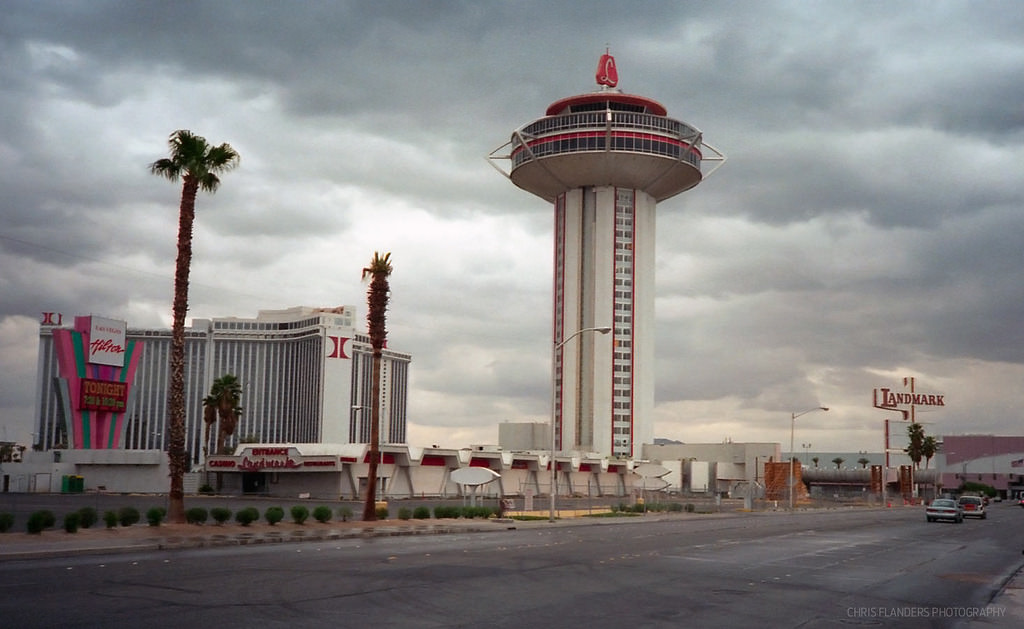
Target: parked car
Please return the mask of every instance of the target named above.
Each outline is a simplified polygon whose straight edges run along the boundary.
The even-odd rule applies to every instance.
[[[1024,507],[1024,495],[1022,495],[1018,500],[1018,504],[1022,507]]]
[[[962,510],[965,517],[976,517],[980,519],[986,519],[987,515],[985,506],[985,502],[981,497],[975,496],[962,496],[958,499],[958,503]]]
[[[949,520],[958,523],[962,523],[964,513],[957,501],[950,499],[944,499],[940,498],[932,501],[926,508],[926,518],[928,522],[933,522],[941,520]]]

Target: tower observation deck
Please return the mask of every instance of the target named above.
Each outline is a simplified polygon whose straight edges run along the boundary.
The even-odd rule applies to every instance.
[[[497,169],[519,187],[554,204],[553,375],[555,439],[559,450],[591,452],[614,456],[638,456],[643,443],[653,443],[654,369],[654,292],[655,204],[694,187],[726,160],[723,154],[704,142],[700,129],[668,117],[664,106],[651,98],[620,92],[613,56],[602,55],[596,76],[599,88],[596,92],[563,98],[548,106],[546,115],[512,132],[510,140],[490,153],[491,161],[508,160],[510,170]],[[560,345],[581,329],[612,326],[612,335],[582,334]],[[715,164],[704,173],[705,163]]]

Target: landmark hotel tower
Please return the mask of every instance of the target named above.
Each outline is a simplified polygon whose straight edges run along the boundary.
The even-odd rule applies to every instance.
[[[649,98],[620,91],[614,58],[607,53],[601,56],[596,75],[598,87],[595,92],[562,98],[549,105],[544,116],[513,131],[510,140],[490,154],[492,160],[509,160],[508,177],[515,185],[554,204],[553,367],[554,440],[557,450],[591,452],[623,457],[640,456],[640,445],[653,442],[654,368],[655,236],[656,204],[696,186],[703,179],[702,162],[722,163],[725,156],[702,141],[702,133],[697,128],[667,116],[666,107]]]

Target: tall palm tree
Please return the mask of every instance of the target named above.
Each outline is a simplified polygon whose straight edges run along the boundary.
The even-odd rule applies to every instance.
[[[196,197],[199,190],[214,193],[221,183],[218,174],[230,171],[239,164],[239,154],[227,143],[212,147],[205,139],[187,130],[177,130],[169,136],[170,157],[160,159],[150,164],[150,172],[174,182],[182,180],[183,186],[180,198],[173,304],[172,336],[169,363],[170,375],[168,389],[168,419],[169,429],[168,454],[171,480],[167,518],[169,522],[185,523],[183,479],[187,463],[185,454],[184,331],[188,302],[188,285],[192,253],[192,239]]]
[[[206,424],[206,436],[204,445],[209,443],[210,433],[213,424],[219,417],[220,423],[214,454],[224,454],[225,439],[234,434],[238,420],[243,410],[239,405],[242,392],[242,387],[237,377],[231,374],[227,374],[213,381],[209,395],[203,399],[204,411],[204,420]]]
[[[931,459],[941,450],[941,445],[934,436],[926,436],[922,439],[921,452],[922,456],[925,460],[925,469],[928,469]]]
[[[369,279],[367,323],[372,350],[372,380],[370,445],[366,500],[364,506],[363,521],[376,521],[376,489],[379,452],[380,392],[382,352],[386,342],[386,314],[389,298],[389,284],[388,279],[392,272],[389,252],[382,256],[376,251],[370,265],[363,269],[363,279]]]
[[[908,446],[904,448],[904,451],[909,457],[914,464],[914,469],[919,469],[921,460],[923,457],[923,444],[925,437],[923,426],[918,423],[912,423],[907,426],[908,440]]]

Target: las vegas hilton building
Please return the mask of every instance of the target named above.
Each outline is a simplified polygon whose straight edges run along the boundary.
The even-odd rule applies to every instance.
[[[653,99],[617,90],[618,77],[613,57],[602,55],[596,72],[597,91],[563,98],[549,105],[544,116],[513,131],[510,140],[490,153],[491,160],[508,160],[510,171],[501,170],[515,185],[550,202],[554,211],[553,359],[554,423],[557,450],[591,452],[620,457],[640,456],[642,445],[652,443],[655,371],[654,333],[656,205],[701,183],[705,161],[721,164],[725,156],[703,142],[701,130],[668,116],[665,107]],[[594,327],[612,327],[611,334],[576,333]]]
[[[242,440],[260,443],[314,443],[339,444],[370,442],[372,351],[368,335],[356,331],[356,311],[352,306],[333,308],[300,307],[260,311],[256,318],[193,319],[185,334],[186,448],[193,466],[201,462],[205,445],[202,401],[216,379],[228,374],[236,376],[242,387],[242,413],[229,447]],[[122,328],[120,339],[105,343],[127,349],[128,360],[123,366],[94,365],[89,347],[98,347],[96,317],[92,317],[92,339],[76,351],[72,342],[75,334],[89,335],[89,323],[74,326],[83,332],[72,331],[58,314],[47,313],[40,328],[36,400],[35,447],[44,450],[87,450],[162,451],[168,447],[167,394],[171,330]],[[382,367],[381,407],[381,443],[405,443],[410,355],[385,348]],[[83,409],[83,390],[116,390],[115,381],[127,382],[119,409]],[[68,347],[63,371],[58,356],[61,346]],[[119,321],[103,320],[106,328],[116,328]]]

